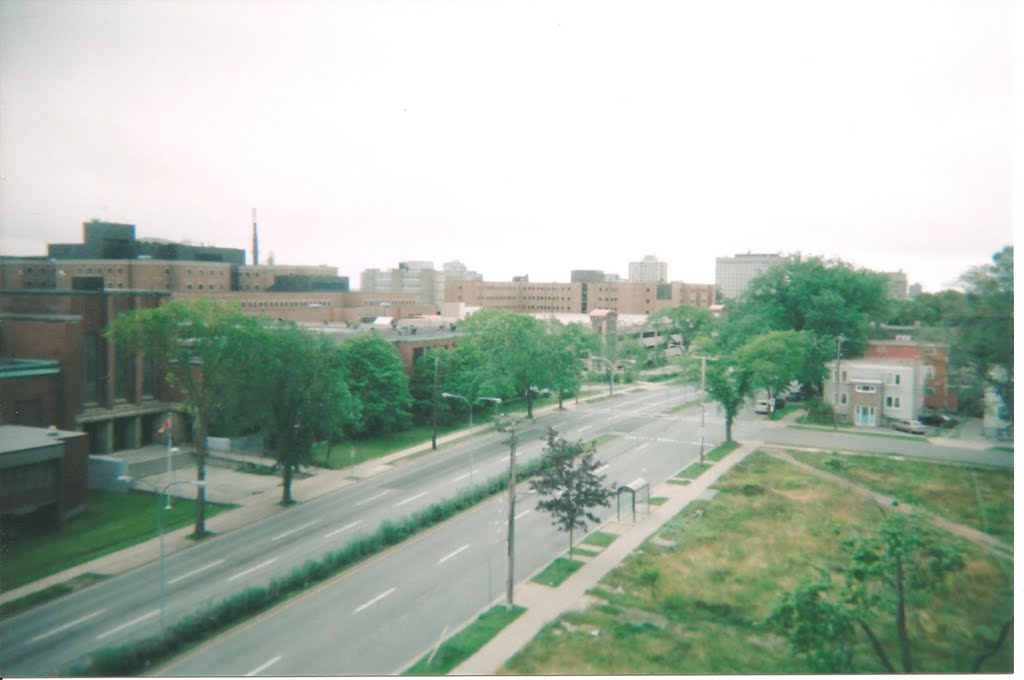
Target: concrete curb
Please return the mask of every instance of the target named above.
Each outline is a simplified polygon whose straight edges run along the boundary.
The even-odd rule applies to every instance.
[[[449,673],[453,675],[495,675],[509,658],[530,642],[543,627],[562,613],[584,604],[585,592],[599,583],[601,579],[691,502],[697,499],[726,472],[761,446],[763,442],[758,441],[745,444],[729,454],[690,484],[685,486],[665,483],[657,487],[655,495],[668,497],[668,501],[652,510],[650,514],[635,524],[619,521],[608,522],[600,529],[619,534],[619,538],[585,564],[562,584],[554,589],[531,582],[520,585],[515,592],[518,603],[527,606],[527,610],[475,654]]]

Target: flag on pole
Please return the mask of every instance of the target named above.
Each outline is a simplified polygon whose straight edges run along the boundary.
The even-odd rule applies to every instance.
[[[162,423],[160,427],[157,431],[157,434],[162,434],[171,430],[172,426],[170,418],[168,416]]]

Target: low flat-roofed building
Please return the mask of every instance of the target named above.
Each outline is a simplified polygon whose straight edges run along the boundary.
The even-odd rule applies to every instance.
[[[50,516],[45,519],[57,526],[84,509],[88,501],[87,469],[88,465],[88,436],[83,432],[5,424],[0,426],[0,514],[6,531],[9,521],[15,517],[42,511]]]

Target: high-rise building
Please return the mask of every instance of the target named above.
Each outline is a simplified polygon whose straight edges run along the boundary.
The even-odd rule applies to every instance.
[[[734,299],[740,296],[747,288],[752,280],[757,276],[773,266],[781,262],[783,258],[780,254],[738,254],[732,257],[716,257],[716,273],[715,284],[721,300]]]
[[[445,273],[434,270],[432,261],[406,261],[399,263],[397,268],[385,270],[369,269],[362,271],[360,281],[360,291],[372,293],[390,293],[414,295],[417,302],[439,306],[444,300]]]
[[[909,297],[908,292],[908,276],[901,270],[894,272],[883,272],[888,280],[888,294],[891,299],[906,299]]]
[[[666,283],[668,279],[667,272],[667,263],[660,261],[653,255],[647,255],[640,261],[630,262],[628,279],[630,282],[651,283]]]

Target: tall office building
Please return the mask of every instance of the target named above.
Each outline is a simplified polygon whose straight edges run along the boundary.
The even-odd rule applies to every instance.
[[[755,277],[782,261],[783,257],[779,254],[738,254],[732,257],[716,257],[716,273],[715,284],[721,300],[734,299],[740,296],[744,292]]]
[[[666,283],[668,279],[667,274],[667,263],[660,261],[653,255],[647,255],[640,261],[630,262],[628,278],[629,282],[654,283]]]

